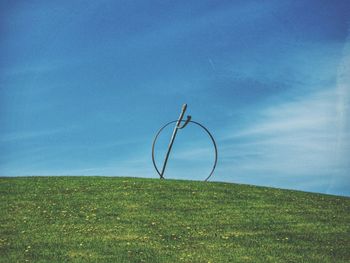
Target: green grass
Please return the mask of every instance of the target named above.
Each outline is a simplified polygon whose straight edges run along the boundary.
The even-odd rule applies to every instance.
[[[0,262],[250,262],[350,262],[350,198],[235,184],[149,179],[92,177],[26,177],[22,178],[0,178]]]

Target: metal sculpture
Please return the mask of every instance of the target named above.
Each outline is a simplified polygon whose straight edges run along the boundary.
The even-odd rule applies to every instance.
[[[164,174],[170,153],[176,137],[178,130],[181,129],[185,128],[189,123],[191,123],[195,124],[205,130],[206,134],[207,133],[211,140],[213,144],[215,156],[214,154],[214,162],[211,170],[209,174],[204,181],[207,181],[212,175],[216,167],[218,154],[216,143],[213,136],[212,135],[206,127],[199,123],[191,120],[191,116],[189,115],[188,115],[186,120],[183,120],[184,115],[187,108],[187,104],[183,104],[181,112],[179,117],[177,120],[171,121],[162,126],[158,131],[153,141],[152,148],[152,159],[155,170],[156,170],[160,177],[160,179],[164,179]],[[170,140],[161,171],[159,171],[155,161],[154,151],[156,142],[161,132],[168,126],[174,123],[176,123]]]

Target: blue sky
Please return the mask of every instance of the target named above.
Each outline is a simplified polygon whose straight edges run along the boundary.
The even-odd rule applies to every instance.
[[[350,37],[350,4],[346,1],[105,1],[0,1],[0,176],[48,175],[89,175],[157,177],[152,165],[150,152],[153,137],[160,125],[177,118],[183,102],[189,104],[188,112],[195,120],[207,126],[217,140],[219,155],[218,166],[212,180],[268,186],[350,196],[350,107]],[[167,178],[203,180],[210,169],[213,156],[210,143],[201,130],[189,125],[178,134],[166,173]],[[161,164],[171,131],[170,127],[162,134],[156,149],[157,163]]]

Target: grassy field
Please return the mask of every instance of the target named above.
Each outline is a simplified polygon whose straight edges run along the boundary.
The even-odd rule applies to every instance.
[[[350,262],[350,198],[233,184],[150,179],[91,177],[28,177],[24,178],[0,178],[0,202],[0,262],[208,262]]]

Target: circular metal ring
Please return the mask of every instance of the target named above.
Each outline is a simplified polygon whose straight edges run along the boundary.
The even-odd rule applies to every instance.
[[[212,175],[216,167],[217,163],[218,155],[217,146],[215,141],[212,135],[206,127],[199,123],[195,121],[190,121],[188,122],[193,123],[199,126],[204,129],[209,136],[213,144],[215,153],[215,157],[213,166],[211,171],[204,181],[207,181]],[[178,121],[176,120],[175,120],[167,123],[159,129],[153,141],[152,148],[152,161],[155,169],[161,178],[161,174],[160,171],[159,171],[155,161],[154,152],[155,145],[158,137],[163,130],[165,128],[169,125]],[[185,122],[185,120],[180,121],[183,122]]]

